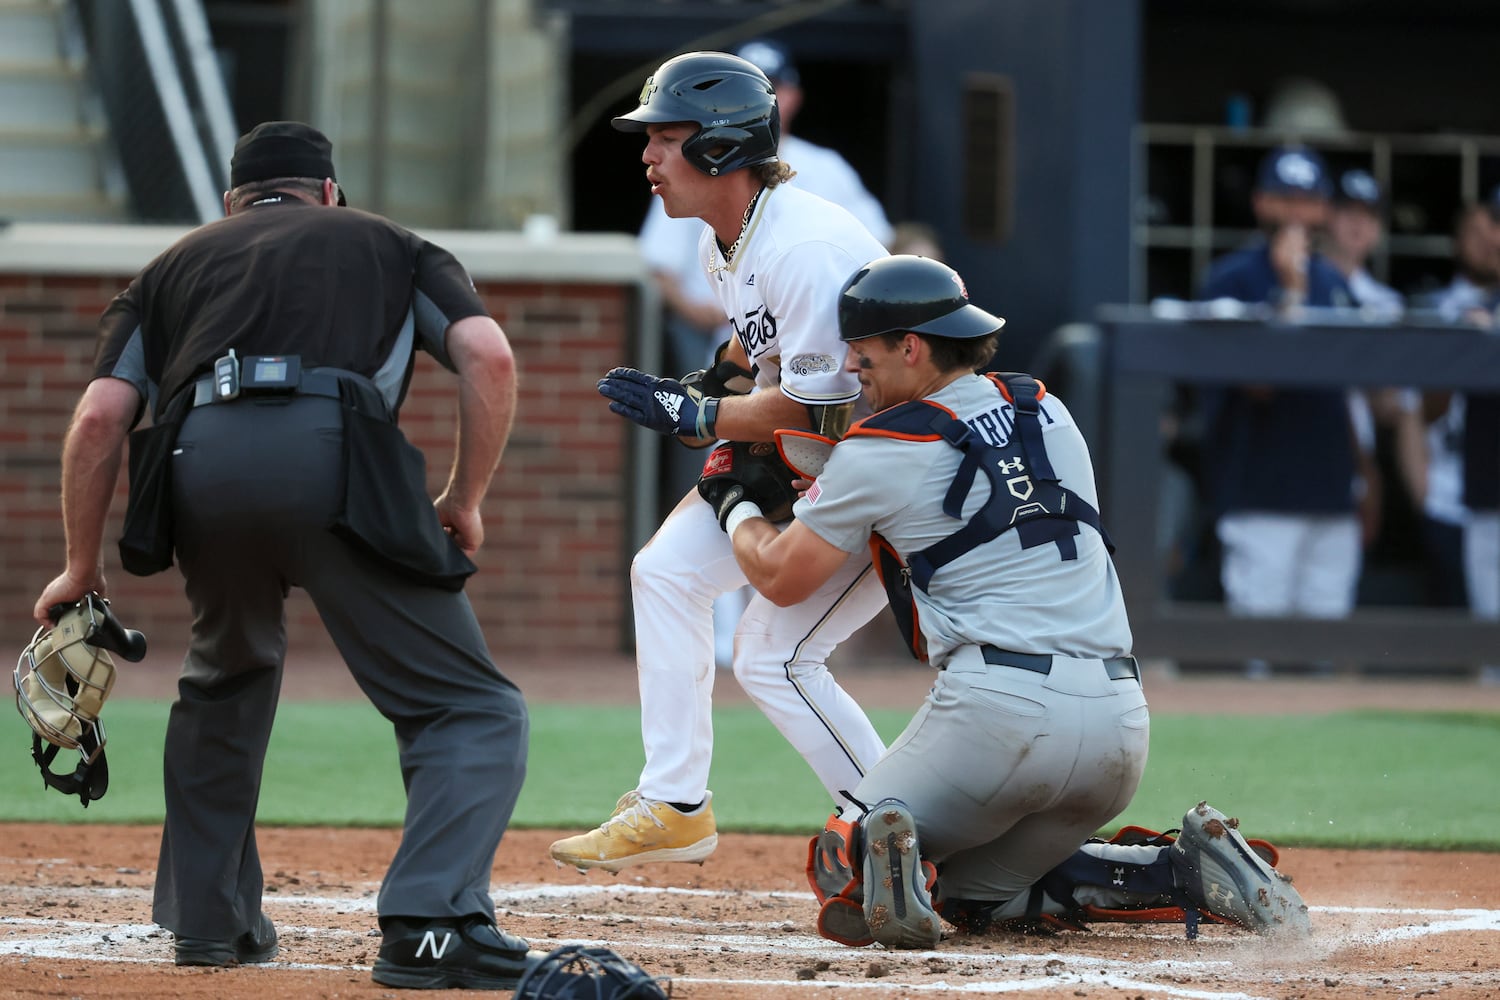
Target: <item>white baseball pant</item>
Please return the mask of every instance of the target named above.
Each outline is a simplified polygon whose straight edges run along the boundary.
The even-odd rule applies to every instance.
[[[694,491],[687,494],[633,560],[631,575],[645,762],[637,790],[646,798],[677,803],[698,803],[707,790],[713,747],[711,704],[714,673],[713,601],[747,582],[709,505]],[[885,607],[885,595],[866,554],[853,555],[832,579],[800,605],[780,609],[758,594],[752,596],[736,631],[733,670],[743,689],[803,757],[836,802],[843,803],[841,791],[851,791],[884,750],[883,742],[861,708],[839,685],[824,664],[834,648]]]

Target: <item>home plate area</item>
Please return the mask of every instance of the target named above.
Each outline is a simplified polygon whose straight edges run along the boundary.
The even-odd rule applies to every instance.
[[[1287,850],[1282,859],[1311,905],[1314,936],[1295,944],[1207,924],[1198,940],[1186,941],[1181,925],[1095,925],[1092,933],[948,935],[934,951],[849,949],[818,937],[813,927],[816,903],[800,877],[800,838],[726,835],[707,865],[647,865],[615,876],[558,869],[544,858],[550,831],[512,831],[500,853],[518,863],[495,868],[494,896],[500,925],[545,951],[564,944],[605,945],[671,983],[671,996],[693,998],[806,998],[835,987],[881,998],[1016,994],[1028,997],[1343,998],[1388,996],[1460,998],[1500,996],[1499,858],[1495,855]],[[266,965],[232,969],[179,969],[171,964],[171,936],[150,921],[155,829],[133,827],[0,825],[0,997],[71,996],[399,996],[368,978],[380,942],[374,913],[379,871],[397,842],[394,831],[261,831],[260,840],[267,873],[265,908],[280,932],[281,954]],[[284,864],[303,848],[317,861]],[[127,863],[101,865],[105,853]]]

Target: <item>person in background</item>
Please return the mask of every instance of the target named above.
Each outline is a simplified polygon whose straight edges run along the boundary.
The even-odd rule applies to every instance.
[[[1261,385],[1207,387],[1200,393],[1205,431],[1205,480],[1221,551],[1221,580],[1228,609],[1236,615],[1341,618],[1353,608],[1362,557],[1362,534],[1356,495],[1362,456],[1344,391],[1336,387],[1296,389]],[[1327,223],[1332,185],[1322,157],[1309,147],[1291,145],[1274,148],[1260,162],[1251,205],[1263,238],[1213,262],[1199,298],[1226,298],[1272,305],[1281,317],[1295,321],[1307,307],[1352,307],[1356,301],[1340,270],[1313,249],[1314,238]],[[1246,666],[1251,677],[1267,676],[1270,666],[1255,660]]]
[[[1367,318],[1388,322],[1399,319],[1405,307],[1402,295],[1373,277],[1368,269],[1371,256],[1384,238],[1384,198],[1379,184],[1369,172],[1361,169],[1350,169],[1341,174],[1334,188],[1328,217],[1327,238],[1322,247],[1323,253],[1344,277],[1355,300]]]
[[[1466,483],[1464,456],[1467,400],[1465,394],[1440,387],[1403,390],[1396,426],[1397,459],[1403,482],[1420,512],[1426,603],[1446,607],[1471,606],[1465,556],[1470,511],[1465,502]],[[1494,318],[1486,305],[1500,290],[1500,257],[1491,238],[1495,224],[1485,204],[1472,203],[1459,210],[1453,223],[1454,272],[1449,284],[1430,299],[1429,306],[1443,321],[1489,328]],[[1483,475],[1475,477],[1475,501],[1482,504]],[[1479,396],[1479,419],[1482,424],[1490,404]],[[1486,588],[1482,580],[1478,588],[1483,606]]]
[[[1463,400],[1462,429],[1460,437],[1464,507],[1467,515],[1463,534],[1464,576],[1472,615],[1489,620],[1500,619],[1500,395],[1492,393],[1467,394]],[[1472,325],[1492,335],[1500,328],[1500,187],[1495,189],[1485,203],[1465,212],[1458,244],[1462,264],[1447,293],[1438,303],[1439,314],[1452,321]],[[1480,681],[1489,684],[1500,683],[1500,666],[1492,663],[1481,666]]]
[[[946,258],[935,228],[923,222],[909,220],[896,223],[888,248],[893,255],[897,254],[921,256],[940,261]]]

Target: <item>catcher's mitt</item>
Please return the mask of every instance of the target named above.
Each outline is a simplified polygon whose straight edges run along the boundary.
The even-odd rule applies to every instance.
[[[550,952],[524,974],[515,989],[514,1000],[666,1000],[670,995],[670,980],[650,976],[644,969],[608,948],[565,945]]]
[[[789,520],[792,516],[792,506],[799,496],[791,481],[797,476],[781,457],[774,442],[727,442],[715,448],[706,461],[698,483],[698,492],[713,508],[722,528],[732,508],[744,500],[758,505],[764,516],[773,522]]]

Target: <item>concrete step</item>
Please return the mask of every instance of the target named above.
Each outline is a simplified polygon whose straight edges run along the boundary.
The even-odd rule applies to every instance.
[[[0,196],[17,197],[70,195],[83,195],[101,190],[105,184],[101,147],[97,137],[84,129],[72,134],[29,132],[0,129]]]
[[[111,196],[96,192],[43,195],[14,195],[0,192],[0,219],[6,222],[129,223],[133,214],[124,197]]]
[[[45,128],[78,123],[84,119],[83,103],[87,90],[85,78],[81,67],[62,63],[37,63],[27,64],[12,62],[0,65],[0,130],[24,128]]]
[[[59,5],[45,2],[20,2],[16,0],[0,0],[0,65],[14,60],[33,61],[61,54],[62,11]]]

